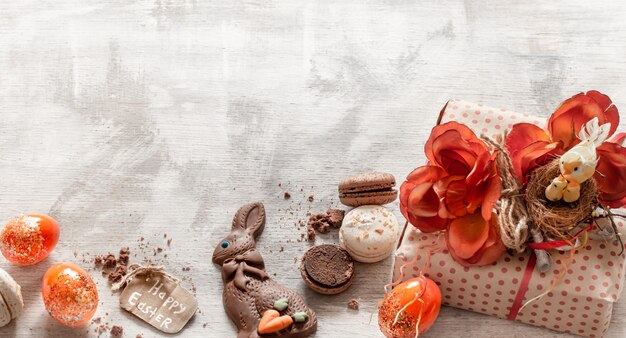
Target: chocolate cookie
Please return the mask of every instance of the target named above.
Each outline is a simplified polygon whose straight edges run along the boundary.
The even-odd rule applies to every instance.
[[[319,293],[328,295],[341,293],[347,289],[352,284],[354,273],[354,264],[352,259],[346,250],[336,245],[325,244],[323,245],[315,246],[306,251],[302,258],[302,262],[300,268],[301,275],[306,285],[314,291]]]
[[[383,205],[394,201],[397,197],[397,190],[394,188],[395,184],[395,179],[393,175],[381,172],[369,172],[351,176],[341,181],[338,186],[340,202],[348,206],[357,207],[363,205]]]

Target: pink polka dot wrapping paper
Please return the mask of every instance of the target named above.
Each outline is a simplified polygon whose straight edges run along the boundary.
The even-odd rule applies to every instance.
[[[619,243],[611,241],[589,240],[586,246],[578,250],[564,278],[551,292],[521,310],[514,316],[516,321],[568,333],[590,337],[602,337],[609,328],[613,305],[620,297],[622,291],[625,271],[625,254],[619,255],[620,250]],[[442,304],[505,319],[511,317],[511,308],[517,297],[523,294],[522,304],[549,289],[551,281],[561,268],[561,260],[568,260],[569,252],[549,251],[552,261],[552,268],[546,273],[541,273],[536,269],[531,270],[527,292],[520,294],[520,287],[531,256],[530,251],[517,255],[506,253],[494,264],[481,267],[464,267],[453,260],[446,249],[431,256],[431,265],[426,274],[441,287]],[[545,127],[546,119],[456,99],[448,102],[442,111],[439,123],[454,121],[467,125],[478,135],[483,134],[492,138],[511,128],[514,123],[526,122]],[[408,224],[404,230],[395,255],[393,281],[400,277],[400,268],[404,264],[405,280],[417,276],[424,266],[428,248],[420,250],[420,246],[427,246],[437,240],[437,234],[425,234]],[[623,220],[615,218],[621,233],[625,225]]]

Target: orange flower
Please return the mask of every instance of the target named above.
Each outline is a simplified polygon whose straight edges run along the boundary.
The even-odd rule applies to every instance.
[[[423,232],[430,232],[446,230],[446,240],[453,257],[463,265],[483,265],[493,263],[503,251],[504,246],[500,240],[496,219],[493,215],[493,208],[501,193],[501,180],[496,165],[496,153],[492,153],[487,145],[466,126],[454,121],[434,127],[425,146],[425,152],[429,162],[426,166],[419,167],[409,174],[406,180],[400,187],[400,209],[407,220]]]
[[[446,175],[445,171],[441,167],[427,165],[417,168],[407,176],[407,180],[400,186],[400,209],[405,218],[412,224],[424,232],[432,232],[446,229],[447,221],[438,216],[440,207],[440,200],[433,187],[436,182]]]
[[[500,238],[497,217],[491,217],[491,221],[487,221],[478,213],[474,213],[452,220],[445,235],[447,246],[452,257],[463,266],[481,266],[493,263],[503,254],[506,248]]]
[[[586,93],[580,93],[565,101],[557,108],[548,121],[548,131],[555,142],[562,142],[564,149],[569,149],[580,142],[577,136],[579,131],[587,122],[595,117],[598,117],[600,125],[607,123],[611,124],[609,135],[612,135],[616,130],[619,124],[619,113],[609,97],[595,90],[591,90]]]
[[[466,126],[454,121],[434,127],[425,146],[425,152],[430,164],[442,168],[448,176],[442,178],[435,184],[434,188],[442,203],[439,214],[443,218],[454,218],[473,213],[482,206],[482,215],[485,220],[489,220],[495,202],[499,199],[501,190],[501,180],[496,167],[496,152],[491,153],[489,147]]]
[[[626,205],[626,149],[620,143],[606,142],[597,148],[598,162],[594,177],[598,185],[598,190],[600,191],[599,198],[600,202],[604,205],[611,208],[619,208]]]
[[[609,136],[615,132],[619,124],[619,114],[609,97],[597,91],[592,90],[585,93],[580,93],[565,101],[559,106],[549,119],[547,125],[547,131],[529,123],[520,123],[513,126],[506,139],[506,147],[512,159],[514,169],[523,184],[527,182],[529,174],[538,167],[546,164],[554,158],[561,155],[580,142],[577,135],[582,127],[590,120],[597,117],[600,124],[611,123]],[[619,207],[626,204],[626,150],[618,143],[606,142],[597,149],[599,161],[594,178],[598,182],[600,193],[600,202],[610,207]]]

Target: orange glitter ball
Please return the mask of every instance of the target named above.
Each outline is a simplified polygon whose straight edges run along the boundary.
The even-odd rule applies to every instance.
[[[0,248],[5,258],[11,262],[18,265],[32,265],[37,263],[46,258],[56,245],[58,241],[60,232],[58,224],[54,219],[49,216],[41,214],[27,214],[25,215],[20,215],[12,219],[5,225],[0,234]]]
[[[43,279],[42,286],[42,293],[45,307],[50,315],[64,325],[72,327],[77,327],[86,323],[91,319],[96,311],[98,303],[98,292],[95,284],[91,276],[81,268],[74,264],[70,263],[57,263],[48,269]]]
[[[413,338],[427,331],[434,323],[438,315],[441,305],[441,294],[438,286],[431,280],[422,276],[410,279],[402,283],[386,294],[379,310],[379,326],[381,331],[386,337],[393,338]]]

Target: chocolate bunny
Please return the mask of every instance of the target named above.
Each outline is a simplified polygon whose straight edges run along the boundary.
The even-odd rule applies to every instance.
[[[262,203],[258,202],[242,206],[234,216],[231,233],[227,236],[216,246],[212,258],[214,263],[221,265],[224,285],[223,300],[225,310],[238,329],[237,338],[277,337],[305,337],[317,330],[317,320],[315,312],[307,306],[301,296],[292,290],[279,284],[270,278],[265,269],[263,258],[256,249],[256,239],[263,231],[265,224],[265,210]],[[281,314],[290,316],[304,312],[308,317],[303,321],[297,321],[286,328],[277,332],[269,334],[260,334],[257,329],[264,313],[274,308],[274,302],[284,298],[288,300],[288,306]]]

